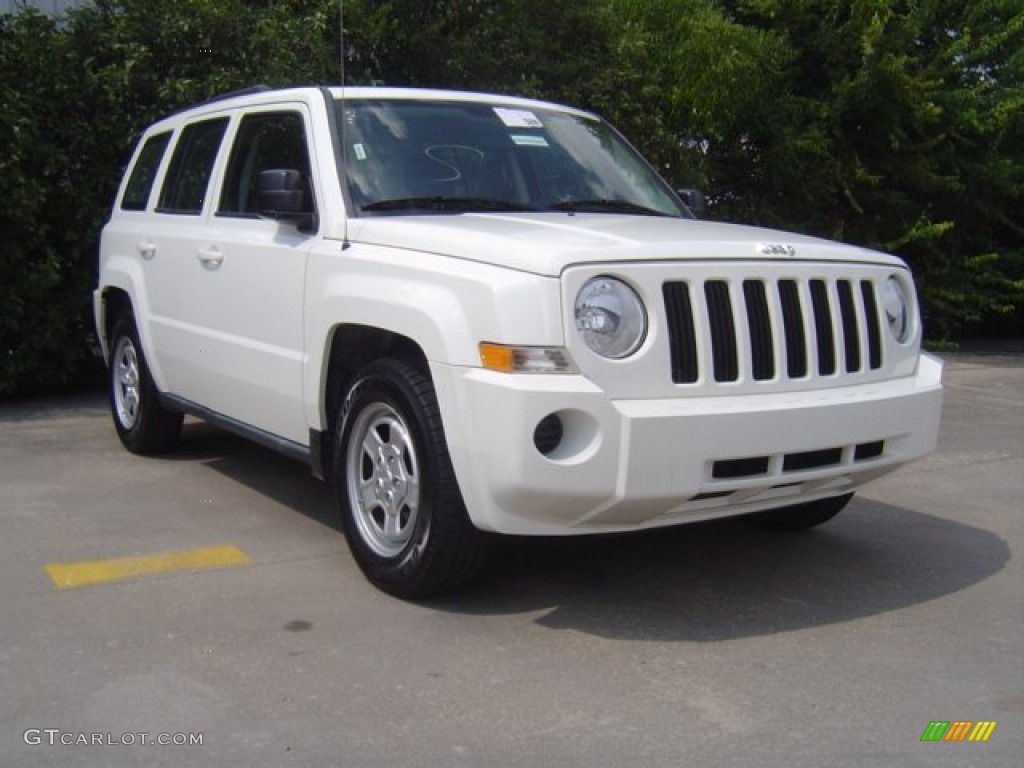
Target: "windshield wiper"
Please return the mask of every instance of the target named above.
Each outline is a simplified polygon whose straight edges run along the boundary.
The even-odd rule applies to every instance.
[[[588,213],[627,213],[654,216],[671,216],[668,213],[624,200],[597,199],[589,200],[573,200],[560,202],[550,206],[550,210],[563,211],[571,213],[581,212]]]
[[[484,212],[507,211],[530,211],[535,209],[520,204],[498,199],[465,197],[432,196],[434,197],[419,197],[401,198],[377,201],[361,206],[362,212],[386,212],[409,211],[444,212]]]

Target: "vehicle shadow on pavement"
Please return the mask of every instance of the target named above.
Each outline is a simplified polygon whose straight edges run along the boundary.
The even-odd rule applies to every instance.
[[[611,639],[708,642],[771,634],[855,620],[930,601],[976,584],[1003,569],[1010,557],[1009,546],[998,536],[985,530],[869,500],[855,499],[839,517],[823,527],[795,535],[763,531],[736,520],[703,523],[631,535],[564,539],[506,539],[488,577],[471,591],[429,603],[440,610],[473,615],[499,615],[550,609],[536,623],[552,629],[569,629]]]
[[[983,529],[859,497],[834,520],[816,529],[797,534],[765,531],[736,520],[713,521],[633,534],[550,538],[499,537],[493,559],[480,582],[456,594],[423,602],[430,609],[469,616],[505,615],[544,611],[537,624],[552,629],[569,629],[609,639],[708,642],[771,634],[850,621],[923,603],[965,589],[1001,571],[1011,556],[1005,540]],[[328,486],[312,478],[306,466],[201,422],[186,425],[185,440],[165,460],[196,461],[335,531],[341,531]]]
[[[333,506],[331,488],[312,476],[308,465],[296,461],[211,425],[201,422],[188,422],[185,426],[181,442],[172,452],[161,455],[160,460],[197,462],[253,490],[266,497],[340,533],[343,529]]]

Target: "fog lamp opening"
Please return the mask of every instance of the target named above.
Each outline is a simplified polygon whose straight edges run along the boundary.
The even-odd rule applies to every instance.
[[[534,445],[541,455],[548,456],[552,454],[561,443],[564,435],[564,425],[558,413],[551,413],[540,420],[534,431],[533,437]]]

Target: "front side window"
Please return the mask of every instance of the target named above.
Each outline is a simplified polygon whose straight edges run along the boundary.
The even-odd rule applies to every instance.
[[[346,182],[352,200],[360,214],[443,213],[475,211],[549,211],[627,213],[682,217],[688,215],[663,180],[609,125],[597,119],[553,109],[526,108],[474,102],[338,99],[336,103]]]
[[[157,210],[166,213],[200,214],[203,208],[214,164],[228,121],[226,117],[203,121],[186,126],[178,139],[162,189]]]
[[[312,201],[310,185],[310,164],[305,130],[302,115],[294,112],[250,114],[242,119],[231,152],[216,215],[254,217],[258,215],[257,180],[260,173],[269,170],[297,170],[306,188],[307,200]]]
[[[146,209],[152,187],[161,161],[170,137],[170,132],[153,136],[146,140],[133,168],[120,204],[123,210],[141,211]]]

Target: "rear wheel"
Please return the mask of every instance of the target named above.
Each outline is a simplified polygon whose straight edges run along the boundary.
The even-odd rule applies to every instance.
[[[130,316],[122,316],[115,322],[111,338],[111,355],[109,373],[111,410],[115,427],[123,444],[129,451],[139,454],[153,454],[162,452],[173,446],[179,436],[183,420],[183,414],[163,408],[143,354],[134,322]]]
[[[345,398],[339,418],[333,476],[337,500],[349,546],[355,560],[369,580],[380,589],[402,598],[422,598],[457,589],[475,577],[483,566],[489,538],[470,523],[450,461],[434,390],[429,378],[411,365],[395,360],[382,360],[369,364],[356,377]]]
[[[830,520],[841,511],[853,497],[853,492],[843,495],[753,514],[747,517],[748,522],[762,528],[779,531],[802,531],[822,524]]]

